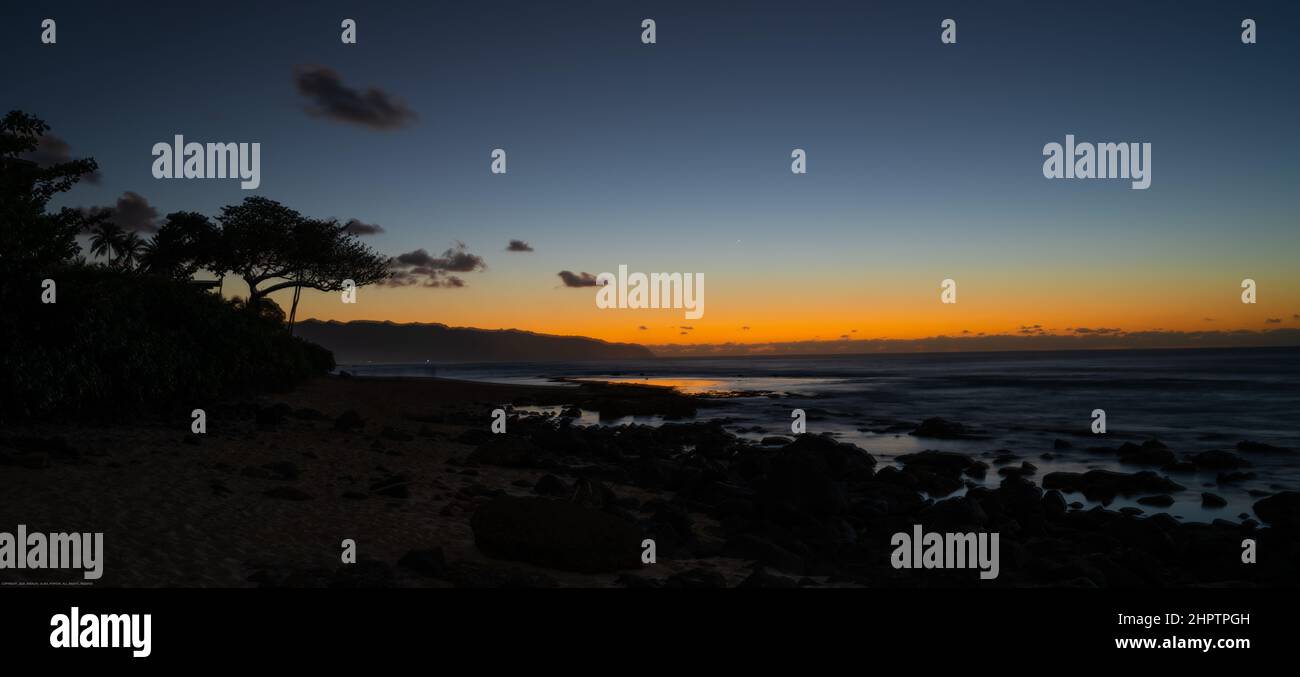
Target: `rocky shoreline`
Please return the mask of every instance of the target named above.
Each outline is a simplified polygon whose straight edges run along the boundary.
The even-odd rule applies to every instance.
[[[1272,493],[1255,503],[1256,520],[1182,523],[1166,514],[1083,506],[1079,498],[1135,497],[1155,511],[1179,486],[1176,473],[1188,466],[1242,473],[1251,454],[1291,452],[1246,442],[1231,451],[1181,458],[1156,441],[1109,450],[1126,463],[1159,470],[1051,472],[1038,479],[1035,464],[1008,450],[989,451],[983,458],[947,451],[928,451],[897,457],[898,467],[881,464],[867,451],[827,436],[806,434],[747,441],[717,422],[690,421],[701,401],[662,388],[586,383],[576,387],[499,386],[429,379],[328,378],[274,400],[230,405],[212,413],[210,434],[196,437],[169,425],[5,432],[0,447],[12,498],[0,510],[0,522],[107,532],[107,585],[530,587],[1100,587],[1293,586],[1300,582],[1300,492]],[[933,532],[987,532],[1000,534],[1001,575],[984,582],[970,570],[897,570],[890,565],[891,536],[918,526]],[[584,409],[612,419],[634,413],[676,418],[661,425],[580,426],[573,423]],[[958,425],[930,418],[911,432],[921,437],[968,433]],[[356,540],[359,562],[341,565],[338,545],[343,537]],[[505,434],[490,432],[492,409],[508,409]],[[1244,539],[1256,541],[1258,563],[1242,564]],[[642,563],[645,538],[655,541],[656,564]],[[973,481],[990,473],[1002,477],[995,488]]]

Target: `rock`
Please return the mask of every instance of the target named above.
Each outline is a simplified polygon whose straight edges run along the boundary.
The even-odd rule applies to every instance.
[[[313,496],[295,487],[287,486],[278,486],[263,492],[263,495],[267,497],[295,501],[303,501],[312,500]]]
[[[575,405],[571,405],[562,409],[559,416],[563,418],[580,418],[582,415],[582,410]]]
[[[612,490],[598,480],[587,478],[580,478],[575,481],[571,495],[569,500],[576,504],[596,509],[603,509],[617,503],[618,499]]]
[[[1244,453],[1261,454],[1286,454],[1293,453],[1293,449],[1286,447],[1279,447],[1263,443],[1248,441],[1241,441],[1236,446],[1237,451]]]
[[[936,417],[932,417],[925,420],[908,434],[919,437],[926,437],[944,439],[969,439],[975,437],[963,424]]]
[[[931,531],[948,532],[962,532],[979,531],[981,527],[987,523],[988,517],[978,502],[969,496],[961,496],[938,501],[922,510],[919,516],[920,523]]]
[[[1173,452],[1157,439],[1151,439],[1144,442],[1139,446],[1129,442],[1122,444],[1118,450],[1119,459],[1121,464],[1139,465],[1162,466],[1177,463],[1178,459]]]
[[[921,467],[906,467],[902,474],[912,479],[915,488],[933,497],[943,497],[960,490],[964,485],[959,478],[937,472]]]
[[[1258,501],[1254,505],[1254,511],[1257,516],[1275,528],[1286,529],[1295,529],[1300,528],[1300,492],[1292,491],[1284,491]]]
[[[1062,472],[1049,473],[1043,477],[1043,487],[1047,489],[1057,489],[1067,492],[1079,492],[1091,500],[1109,500],[1118,495],[1131,495],[1141,493],[1160,493],[1181,491],[1186,488],[1151,471],[1142,471],[1132,474],[1105,470],[1091,470],[1084,473]]]
[[[1061,492],[1054,490],[1046,492],[1042,499],[1042,504],[1045,512],[1050,515],[1063,515],[1067,510],[1067,505]]]
[[[520,561],[562,570],[595,573],[640,567],[642,533],[637,527],[614,516],[568,502],[539,498],[499,497],[479,508],[471,520],[476,546],[490,557]]]
[[[1008,450],[998,450],[993,460],[993,465],[1006,465],[1014,462],[1020,459],[1020,456]]]
[[[845,483],[849,481],[863,481],[871,478],[875,459],[869,454],[852,444],[841,443],[829,437],[803,434],[767,459],[764,476],[757,481],[759,502],[774,506],[785,502],[811,514],[822,515],[837,514],[847,506]]]
[[[1219,508],[1227,506],[1227,501],[1220,496],[1209,492],[1202,492],[1202,506],[1206,508]]]
[[[922,467],[955,477],[976,463],[973,459],[962,453],[927,450],[918,453],[901,455],[896,460],[907,467]]]
[[[1232,484],[1250,480],[1256,477],[1255,472],[1246,472],[1236,471],[1227,473],[1219,473],[1216,477],[1216,483],[1221,485],[1224,484]]]
[[[1018,475],[1012,475],[1003,479],[999,487],[999,492],[1013,509],[1020,511],[1030,510],[1041,504],[1043,490],[1031,481]]]
[[[1156,507],[1168,507],[1174,504],[1174,499],[1170,496],[1166,494],[1150,496],[1137,499],[1138,504]]]
[[[1004,476],[1030,476],[1036,473],[1037,467],[1033,464],[1026,461],[1021,463],[1020,467],[1012,467],[1008,466],[999,469],[998,474]]]
[[[365,424],[364,419],[354,410],[347,410],[340,415],[335,419],[334,428],[335,430],[347,432],[363,428]]]
[[[1233,469],[1249,465],[1249,463],[1234,453],[1220,450],[1209,450],[1195,455],[1192,459],[1192,463],[1201,468],[1221,470],[1226,469]]]
[[[427,577],[442,578],[446,572],[446,563],[443,550],[440,546],[429,549],[415,550],[409,551],[399,559],[398,566],[407,568]]]
[[[533,488],[534,492],[542,496],[561,497],[567,497],[571,495],[572,491],[568,485],[560,478],[552,474],[546,474],[539,479]]]

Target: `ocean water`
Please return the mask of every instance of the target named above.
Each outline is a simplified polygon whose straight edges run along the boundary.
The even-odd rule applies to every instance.
[[[804,409],[809,433],[829,432],[870,452],[883,463],[893,463],[897,456],[929,449],[964,452],[991,464],[985,485],[996,485],[1001,479],[991,461],[994,452],[1008,450],[1037,466],[1036,482],[1048,472],[1105,469],[1132,472],[1149,468],[1120,465],[1116,456],[1091,453],[1085,448],[1158,438],[1180,457],[1212,449],[1234,450],[1238,441],[1249,440],[1297,450],[1290,454],[1240,454],[1252,462],[1253,479],[1222,485],[1216,482],[1217,472],[1173,473],[1168,476],[1188,489],[1173,495],[1176,503],[1167,510],[1137,505],[1134,499],[1116,499],[1109,507],[1137,506],[1147,513],[1166,512],[1186,521],[1239,520],[1265,492],[1300,489],[1300,348],[971,353],[661,359],[618,363],[438,364],[434,373],[428,365],[354,365],[341,367],[359,375],[429,376],[519,384],[553,384],[558,377],[664,385],[715,398],[712,406],[700,409],[699,420],[721,419],[731,431],[754,440],[770,435],[790,435],[791,409]],[[979,440],[938,440],[884,429],[931,417],[959,422],[987,436]],[[656,417],[599,420],[594,412],[584,412],[582,424],[659,423]],[[1228,507],[1208,510],[1201,505],[1201,491],[1210,491],[1228,500]],[[1090,429],[1093,409],[1106,411],[1107,434],[1093,435]],[[1067,501],[1095,505],[1079,494],[1066,494]],[[1070,441],[1071,449],[1053,449],[1054,439]]]

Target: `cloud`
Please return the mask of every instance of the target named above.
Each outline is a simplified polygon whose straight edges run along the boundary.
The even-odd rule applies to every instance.
[[[1296,320],[1300,320],[1300,314],[1293,314],[1293,315],[1292,319]]]
[[[562,270],[558,274],[565,286],[572,288],[593,287],[600,286],[597,281],[596,276],[586,272],[576,273],[566,270]]]
[[[1280,324],[1283,320],[1280,318],[1266,318],[1265,321],[1266,324]]]
[[[145,198],[135,192],[127,191],[119,198],[114,206],[86,207],[78,208],[83,214],[89,216],[105,216],[106,220],[115,224],[126,231],[149,232],[156,232],[158,228],[158,212]]]
[[[643,331],[648,329],[649,328],[644,325],[640,325],[638,328],[638,329]]]
[[[72,157],[70,145],[60,137],[48,133],[38,138],[38,145],[35,150],[22,154],[21,158],[34,162],[41,168],[47,168],[57,164],[69,162],[76,159]],[[102,174],[97,170],[89,174],[83,175],[82,179],[91,184],[98,185],[102,182]]]
[[[362,91],[345,86],[337,72],[327,66],[307,64],[296,66],[293,71],[293,78],[299,93],[311,101],[305,110],[309,115],[362,126],[377,130],[391,130],[400,128],[415,120],[417,116],[406,104],[380,89],[372,87]]]
[[[534,248],[526,242],[521,240],[510,240],[507,251],[516,252],[533,252]]]
[[[389,286],[399,287],[419,285],[430,288],[460,288],[466,286],[464,279],[451,273],[479,272],[487,269],[484,259],[467,251],[464,243],[458,241],[439,256],[432,256],[423,248],[401,254],[389,260],[390,277],[386,283]]]
[[[1106,327],[1097,328],[1079,327],[1074,329],[1075,334],[1085,335],[1089,334],[1098,335],[1118,335],[1122,333],[1122,330],[1115,328],[1104,328]]]
[[[359,236],[365,236],[385,233],[385,229],[381,226],[376,224],[368,224],[354,218],[347,221],[344,226],[344,230],[349,233]]]

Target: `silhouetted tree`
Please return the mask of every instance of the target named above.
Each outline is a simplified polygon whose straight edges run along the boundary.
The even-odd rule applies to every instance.
[[[118,244],[118,251],[114,263],[126,271],[134,269],[143,251],[145,243],[135,231],[124,234]]]
[[[101,256],[111,260],[118,255],[124,234],[121,228],[113,222],[102,221],[91,228],[90,249],[92,256]]]
[[[12,279],[25,279],[72,260],[81,251],[76,239],[78,233],[93,223],[94,219],[76,210],[65,207],[55,213],[46,213],[47,205],[52,197],[71,188],[82,176],[93,173],[98,167],[93,159],[83,159],[42,167],[21,156],[36,151],[41,137],[50,129],[44,121],[20,111],[11,111],[0,120],[0,249],[0,260],[7,269],[0,285],[8,285]]]
[[[221,246],[215,268],[239,275],[249,287],[248,307],[255,308],[267,295],[283,289],[295,289],[294,305],[289,317],[295,318],[298,295],[303,287],[323,291],[340,291],[347,279],[359,287],[385,279],[390,275],[387,259],[379,255],[336,220],[310,219],[276,201],[261,197],[248,197],[240,204],[223,207],[217,220],[221,225]]]
[[[141,268],[148,273],[187,281],[202,268],[220,275],[222,271],[214,270],[220,258],[221,235],[216,226],[204,215],[194,212],[175,212],[168,215],[158,231],[145,245],[141,254]]]

